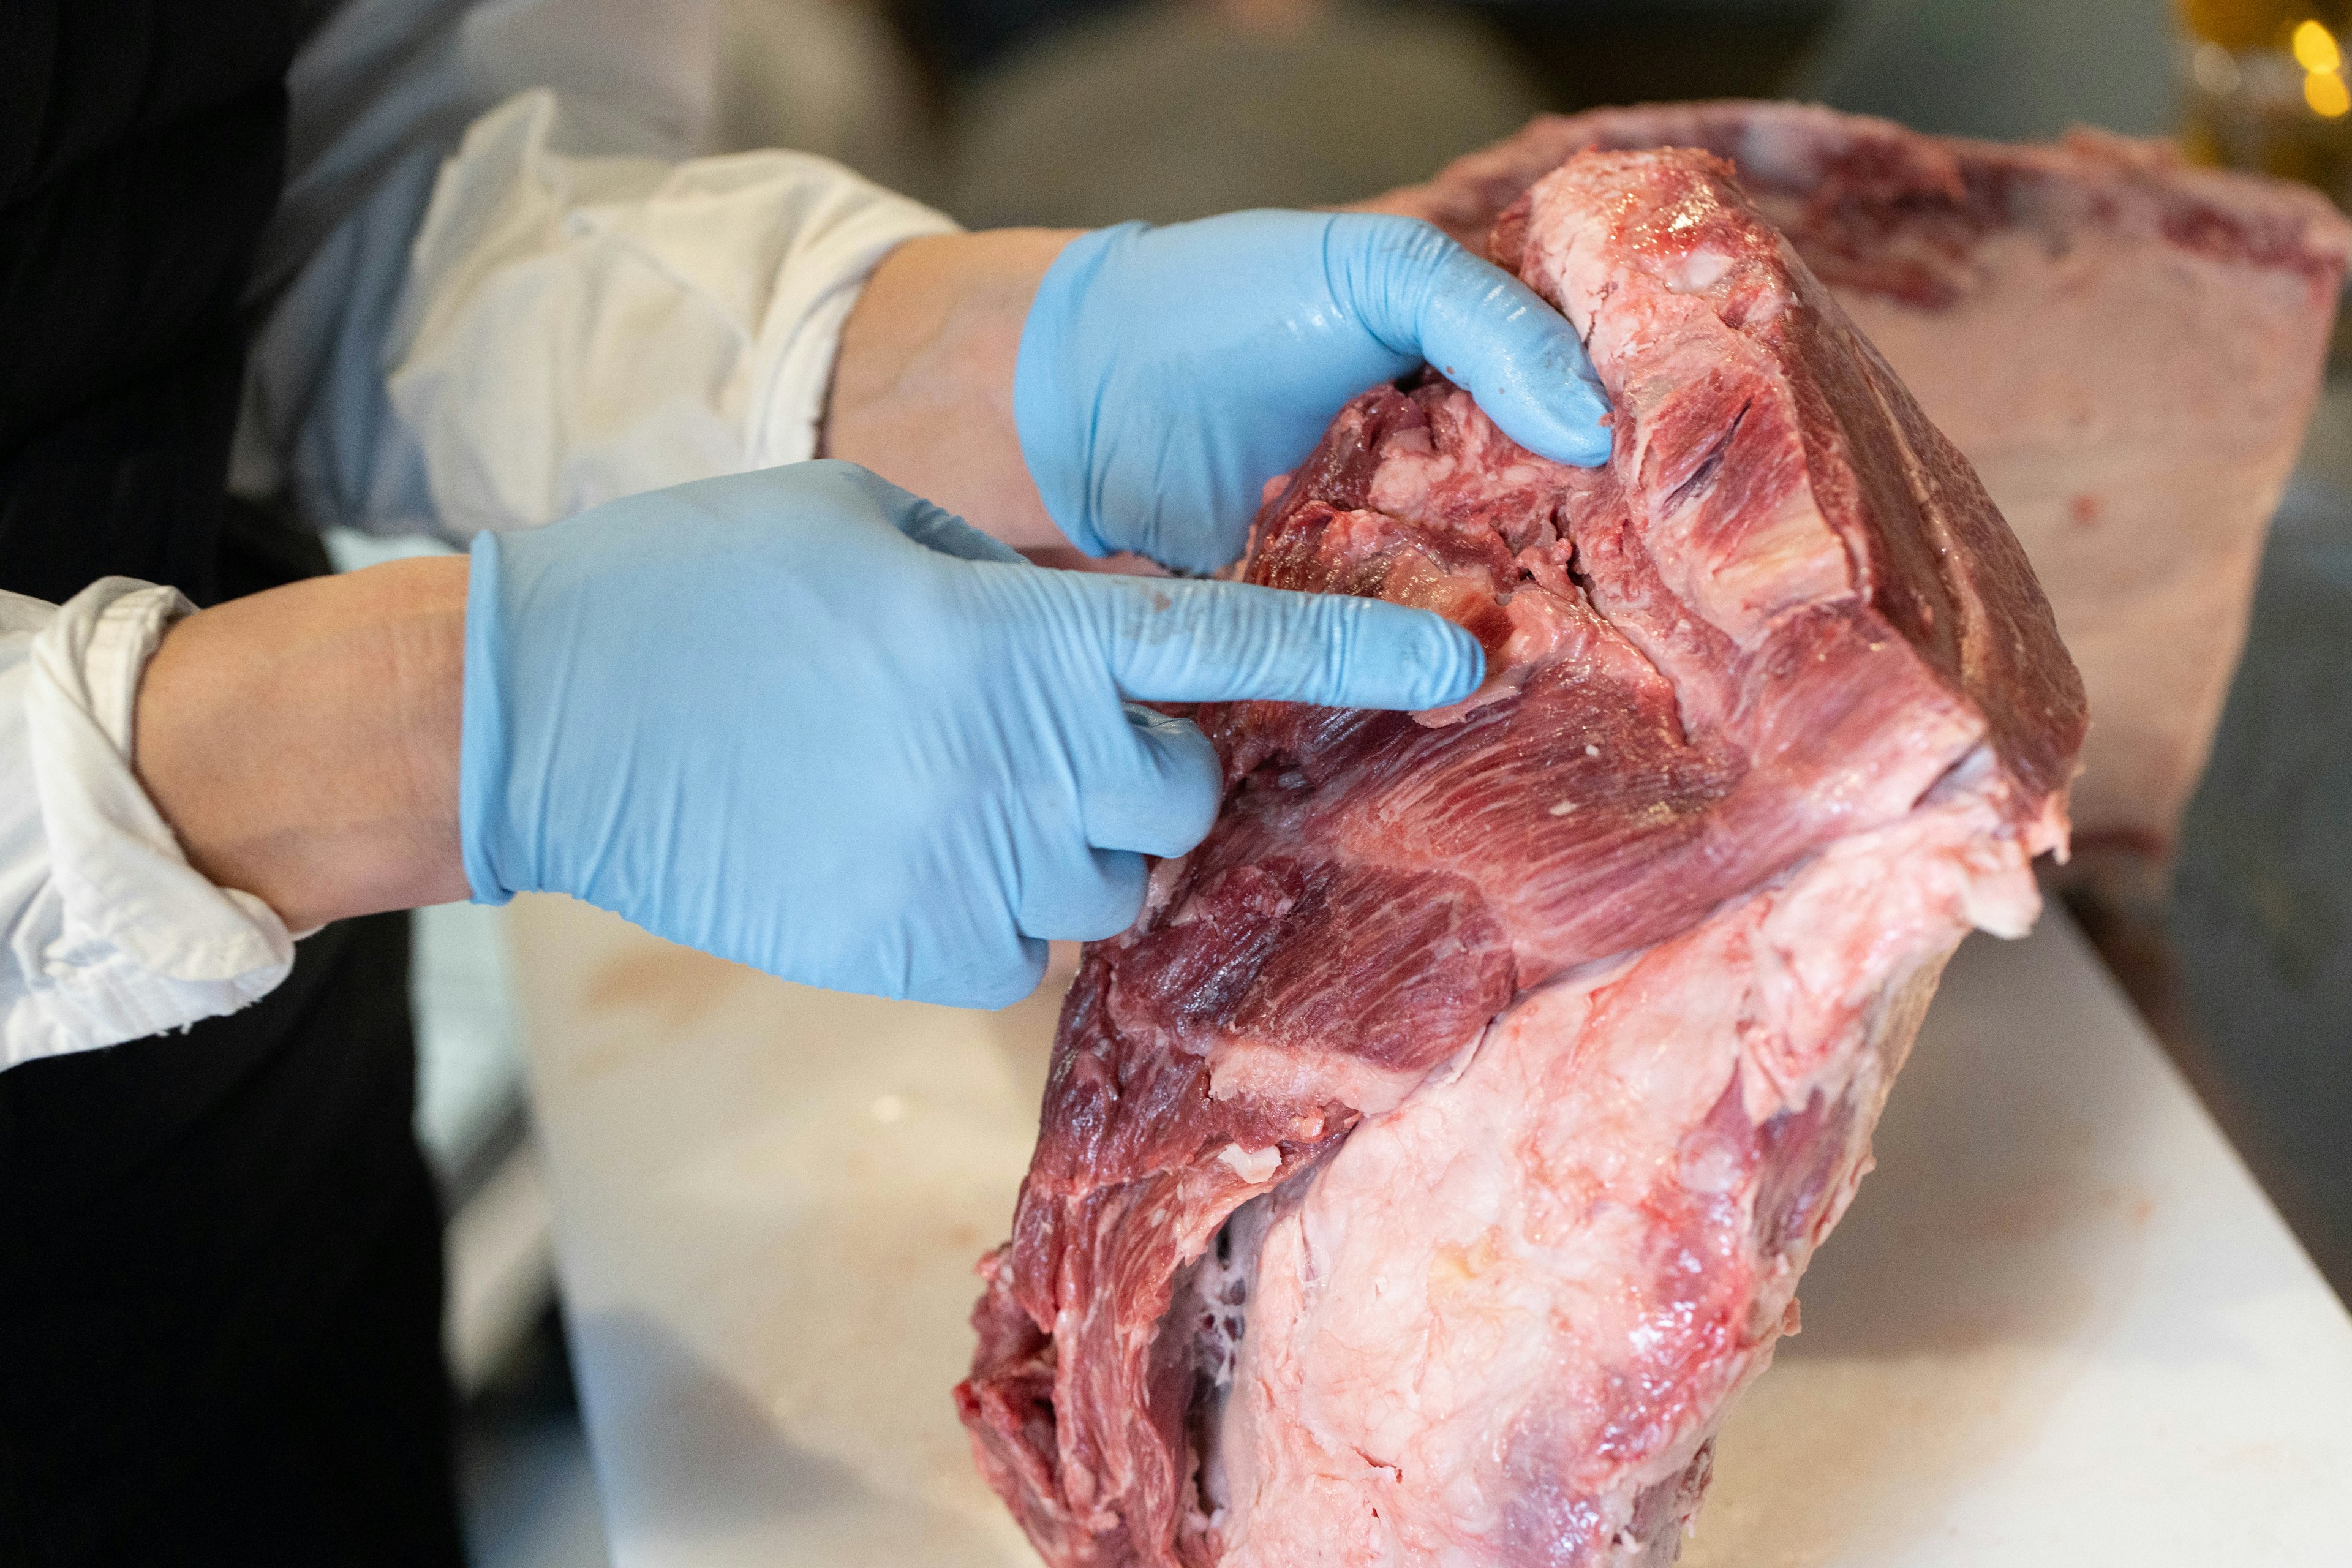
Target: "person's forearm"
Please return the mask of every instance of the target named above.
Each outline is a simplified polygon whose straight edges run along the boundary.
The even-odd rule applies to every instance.
[[[195,868],[218,884],[257,895],[297,931],[348,916],[464,899],[468,891],[458,844],[457,786],[467,564],[463,558],[405,562],[290,585],[204,611],[173,626],[150,663],[138,692],[132,763]]]
[[[353,915],[466,897],[457,812],[467,563],[459,560],[403,563],[285,587],[192,616],[168,633],[142,681],[133,766],[195,868],[218,884],[256,894],[296,930]],[[1036,230],[915,239],[890,255],[870,281],[845,330],[828,402],[827,453],[866,465],[1024,549],[1065,545],[1027,473],[1013,423],[1011,394],[1022,329],[1039,279],[1070,236]]]
[[[1006,230],[914,239],[899,247],[877,268],[845,325],[828,397],[821,454],[855,461],[949,510],[1019,549],[1061,546],[1067,542],[1049,518],[1024,461],[1013,410],[1013,375],[1023,329],[1040,279],[1074,234],[1066,231]]]

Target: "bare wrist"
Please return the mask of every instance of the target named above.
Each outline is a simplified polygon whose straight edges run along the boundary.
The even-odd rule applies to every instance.
[[[1022,331],[1039,281],[1076,231],[1003,230],[911,239],[891,253],[871,277],[844,331],[827,402],[821,453],[855,461],[961,515],[1000,539],[1019,548],[1058,547],[1067,542],[1052,522],[1022,459],[1013,405],[1013,385]]]
[[[206,610],[182,621],[166,635],[142,679],[135,713],[134,769],[194,868],[215,882],[257,895],[298,931],[344,916],[463,898],[467,889],[457,847],[457,784],[467,565],[462,559],[398,563],[341,577],[314,579]]]

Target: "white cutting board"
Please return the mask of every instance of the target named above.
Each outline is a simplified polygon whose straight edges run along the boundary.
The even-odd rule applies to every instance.
[[[2023,943],[1973,939],[1954,962],[1876,1140],[1880,1166],[1804,1281],[1804,1331],[1740,1405],[1720,1441],[1715,1485],[1684,1562],[1696,1568],[2343,1567],[2352,1563],[2352,1323],[2061,911]],[[558,1196],[561,1274],[616,1568],[992,1568],[1036,1562],[971,1469],[947,1392],[965,1367],[974,1257],[1003,1235],[1031,1140],[1056,1005],[1046,995],[994,1016],[856,998],[791,986],[672,947],[580,904],[518,900],[515,923],[539,1122]]]

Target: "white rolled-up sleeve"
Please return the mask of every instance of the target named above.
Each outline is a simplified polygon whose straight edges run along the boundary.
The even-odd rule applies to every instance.
[[[697,479],[813,457],[835,348],[858,290],[883,257],[908,238],[950,230],[950,221],[824,159],[779,150],[677,162],[562,153],[564,103],[551,91],[523,93],[476,122],[441,174],[412,253],[406,295],[394,326],[386,383],[400,439],[413,444],[441,529],[455,535],[540,524],[621,496]]]
[[[379,351],[381,387],[305,403],[313,420],[366,423],[311,447],[367,448],[366,461],[333,466],[365,481],[302,497],[320,522],[425,529],[460,542],[482,531],[533,527],[628,493],[814,457],[835,353],[856,294],[882,258],[906,239],[954,230],[950,220],[823,158],[779,150],[672,161],[585,151],[614,141],[603,111],[543,89],[522,92],[478,119],[438,171]]]
[[[191,607],[175,590],[109,577],[58,607],[0,593],[0,929],[7,942],[0,970],[0,1066],[134,1039],[236,1010],[276,986],[292,965],[293,942],[283,922],[260,899],[215,886],[193,868],[131,771],[132,717],[141,672],[166,627]]]

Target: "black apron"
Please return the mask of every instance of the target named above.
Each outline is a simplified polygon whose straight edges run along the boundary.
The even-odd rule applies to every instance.
[[[186,1031],[0,1072],[0,1564],[447,1565],[463,1562],[452,1487],[449,1388],[440,1358],[441,1258],[436,1191],[412,1134],[415,1059],[407,998],[407,919],[391,915],[341,923],[306,941],[286,984],[249,1010]],[[5,0],[0,29],[0,587],[59,601],[110,573],[174,584],[203,604],[324,571],[317,540],[275,514],[224,497],[226,454],[238,401],[249,257],[283,180],[286,68],[312,5],[135,0]]]

